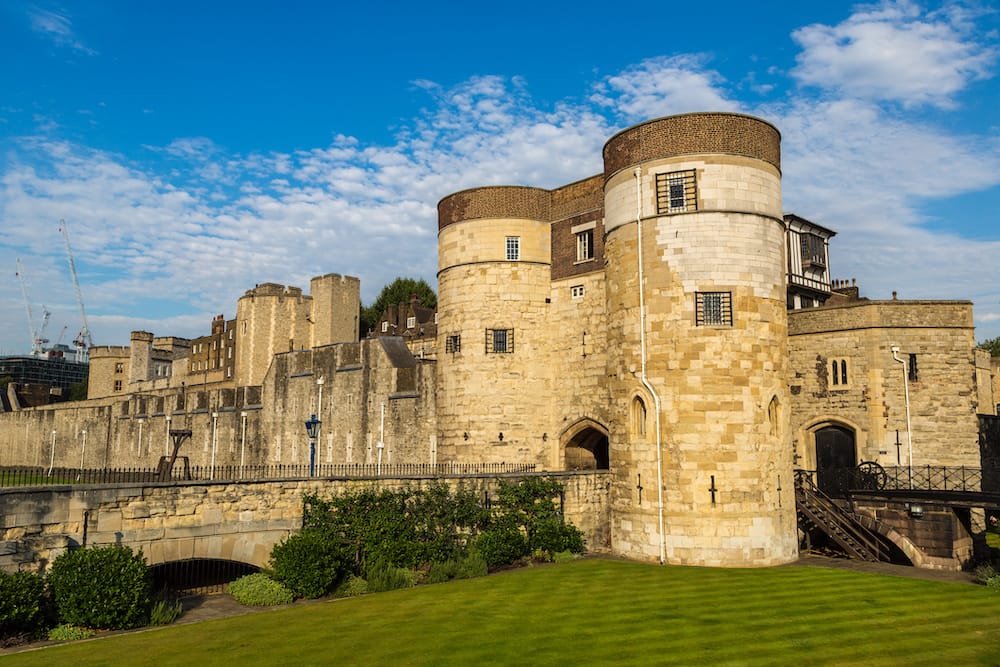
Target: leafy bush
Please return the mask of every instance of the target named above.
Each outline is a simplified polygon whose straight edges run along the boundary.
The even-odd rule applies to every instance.
[[[1000,575],[996,575],[988,579],[985,583],[988,588],[996,590],[1000,590]]]
[[[28,572],[19,572],[11,574],[0,571],[0,637],[10,637],[23,634],[31,635],[39,630],[44,622],[43,604],[44,582],[41,576]]]
[[[977,566],[974,571],[974,580],[978,583],[985,585],[992,578],[999,574],[994,566],[990,563],[985,563]]]
[[[178,600],[158,600],[153,604],[150,614],[150,625],[167,625],[171,624],[179,618],[183,611],[183,604]]]
[[[282,584],[274,580],[265,573],[255,573],[238,578],[229,584],[228,591],[237,602],[246,606],[270,606],[290,604],[294,598],[292,591]]]
[[[415,585],[416,576],[413,570],[397,567],[383,560],[377,560],[365,566],[365,576],[369,592],[381,592],[411,587]]]
[[[337,537],[327,530],[318,528],[303,530],[300,534],[290,536],[273,547],[271,555],[272,577],[286,586],[298,597],[317,598],[331,591],[342,577],[349,572],[349,560],[346,550],[341,546]]]
[[[48,633],[48,639],[52,641],[69,641],[89,638],[95,635],[95,631],[88,628],[67,624],[61,624],[51,629]]]
[[[348,576],[346,580],[338,587],[335,593],[338,597],[351,597],[363,595],[369,593],[368,582],[363,578],[352,574]]]
[[[450,560],[442,563],[432,563],[430,568],[427,574],[426,583],[432,584],[445,582],[455,578],[458,568],[458,562]]]
[[[580,558],[580,554],[570,551],[560,551],[552,554],[552,561],[556,564],[570,562]]]
[[[539,551],[546,552],[549,557],[545,560],[551,560],[551,555],[559,552],[568,551],[580,554],[584,549],[582,533],[575,526],[564,524],[559,517],[545,517],[535,523],[529,539],[529,547],[532,552]]]
[[[151,603],[151,577],[142,552],[134,553],[129,547],[108,546],[67,551],[55,559],[47,578],[55,600],[59,620],[63,623],[93,628],[125,629],[143,626],[148,622]]]
[[[475,550],[471,550],[469,554],[459,560],[456,571],[454,575],[454,579],[463,579],[484,576],[488,575],[488,567],[484,558]]]
[[[489,568],[493,569],[511,564],[530,553],[527,540],[513,520],[502,516],[488,528],[479,534],[474,543],[474,549],[483,559]]]

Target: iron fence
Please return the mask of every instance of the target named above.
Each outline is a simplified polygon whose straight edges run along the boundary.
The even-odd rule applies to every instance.
[[[982,469],[963,466],[923,466],[915,467],[895,466],[885,467],[871,463],[863,463],[858,466],[846,468],[829,468],[818,470],[796,470],[797,481],[808,481],[832,497],[844,497],[848,491],[911,490],[980,492],[982,488]]]
[[[184,467],[176,464],[168,479],[163,479],[158,469],[136,467],[89,469],[63,468],[49,468],[42,466],[0,467],[0,487],[82,484],[115,484],[197,481],[256,481],[309,478],[309,464],[276,464],[272,465],[225,465]],[[392,478],[416,476],[430,476],[439,477],[460,475],[524,473],[536,471],[536,464],[478,463],[442,463],[436,464],[322,464],[314,466],[314,478]]]

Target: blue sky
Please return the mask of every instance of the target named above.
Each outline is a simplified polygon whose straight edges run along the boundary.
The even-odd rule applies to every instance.
[[[0,353],[26,353],[31,345],[15,260],[21,257],[36,321],[43,305],[52,313],[47,335],[69,342],[80,327],[58,222],[66,219],[95,344],[127,344],[130,330],[191,337],[207,333],[212,315],[234,316],[237,297],[259,282],[307,286],[310,276],[333,272],[359,276],[365,303],[398,274],[436,280],[436,202],[453,191],[489,183],[559,186],[600,172],[602,145],[614,132],[649,118],[697,110],[732,110],[764,117],[783,131],[784,208],[838,231],[831,248],[834,277],[858,279],[864,296],[881,298],[972,299],[979,339],[1000,335],[1000,35],[1000,16],[991,3],[839,2],[539,3],[73,2],[7,2],[0,4],[0,268]]]

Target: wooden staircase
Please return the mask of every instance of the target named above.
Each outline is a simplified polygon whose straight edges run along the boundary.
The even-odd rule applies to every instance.
[[[795,479],[796,509],[799,527],[807,536],[817,531],[824,534],[843,550],[849,558],[873,562],[890,562],[890,550],[886,539],[862,525],[854,518],[853,514],[845,510],[816,486],[809,475],[797,475]]]

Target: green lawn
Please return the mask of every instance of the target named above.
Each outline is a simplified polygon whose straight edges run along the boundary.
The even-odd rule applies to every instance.
[[[525,569],[477,579],[300,606],[220,620],[109,637],[7,656],[5,664],[30,665],[262,664],[403,665],[488,665],[655,664],[704,665],[1000,665],[1000,593],[983,587],[799,566],[750,570],[668,567],[604,560],[585,560],[563,565]]]

